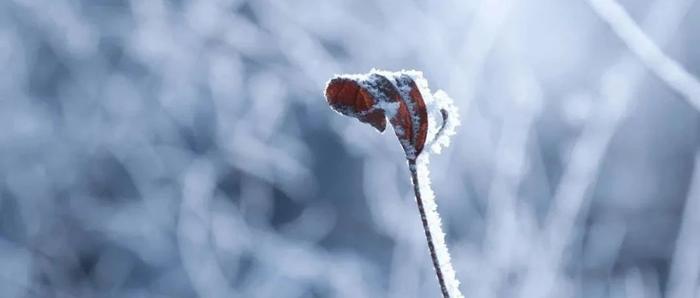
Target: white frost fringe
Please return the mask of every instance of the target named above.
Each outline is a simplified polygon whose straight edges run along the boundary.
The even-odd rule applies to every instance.
[[[439,214],[437,210],[437,206],[434,193],[431,187],[431,183],[428,166],[429,162],[429,154],[425,153],[419,156],[416,162],[416,168],[418,179],[418,186],[425,211],[426,218],[431,235],[439,265],[444,279],[447,290],[451,298],[464,298],[459,289],[459,282],[456,277],[455,271],[451,262],[451,258],[445,240],[445,234],[442,229],[442,222]]]
[[[460,283],[457,278],[445,240],[445,234],[442,229],[442,221],[437,209],[436,198],[431,186],[431,181],[429,173],[429,166],[430,152],[426,150],[419,155],[416,161],[416,168],[418,179],[418,186],[425,211],[427,221],[439,264],[447,290],[451,298],[464,298],[459,288]],[[456,127],[460,125],[460,119],[459,112],[452,100],[442,89],[432,94],[421,72],[417,71],[401,71],[412,77],[419,89],[427,108],[428,120],[428,130],[425,148],[437,154],[450,144],[450,137],[455,134]],[[442,110],[446,110],[448,119],[443,119]]]
[[[428,121],[428,127],[427,138],[425,147],[430,149],[434,153],[439,154],[441,150],[449,145],[451,136],[455,134],[456,127],[460,125],[460,117],[459,112],[452,100],[445,91],[439,90],[433,94],[430,90],[427,81],[423,76],[423,72],[412,70],[403,70],[394,74],[405,74],[411,77],[416,84],[422,96],[427,109]],[[448,117],[444,122],[441,110],[446,110]]]
[[[451,298],[464,298],[459,288],[460,283],[456,276],[445,240],[445,234],[442,229],[442,221],[437,209],[436,198],[431,186],[431,181],[429,173],[429,166],[430,152],[426,150],[420,154],[416,160],[416,168],[418,180],[418,186],[425,211],[426,218],[438,261],[447,290]],[[431,93],[427,82],[423,77],[422,72],[416,71],[400,71],[412,77],[419,89],[427,108],[428,120],[428,130],[425,148],[437,154],[450,144],[450,137],[455,134],[456,127],[460,125],[460,119],[459,112],[452,100],[443,90],[438,90],[435,94]],[[442,110],[446,110],[448,119],[443,119]]]
[[[410,76],[414,81],[420,92],[426,106],[428,119],[428,128],[425,150],[419,154],[416,160],[416,168],[418,180],[418,188],[420,192],[425,214],[435,251],[448,294],[452,298],[464,298],[459,288],[460,283],[456,276],[445,240],[445,234],[442,229],[442,221],[437,209],[436,198],[431,186],[431,180],[429,176],[429,166],[430,151],[437,154],[450,144],[450,137],[456,133],[456,127],[460,125],[460,117],[459,112],[452,100],[442,89],[432,94],[422,72],[413,70],[403,70],[390,75],[397,79],[402,74]],[[389,73],[373,69],[370,73],[376,72],[389,77]],[[443,119],[442,109],[447,112],[447,119]],[[400,90],[407,93],[411,90]],[[420,119],[414,119],[415,123]]]

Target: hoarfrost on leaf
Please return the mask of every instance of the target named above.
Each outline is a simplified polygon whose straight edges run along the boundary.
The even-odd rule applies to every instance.
[[[459,124],[459,114],[452,100],[444,91],[440,90],[433,94],[423,76],[422,72],[413,70],[405,70],[394,72],[373,69],[367,74],[346,74],[334,76],[326,85],[326,97],[329,104],[336,112],[352,117],[371,125],[383,133],[388,118],[409,160],[414,160],[423,153],[426,146],[434,153],[440,153],[441,149],[449,144],[449,139],[454,133],[456,128]]]
[[[374,69],[367,74],[337,75],[327,83],[325,94],[329,105],[337,112],[374,126],[378,131],[383,132],[388,118],[405,153],[408,161],[417,202],[433,263],[443,296],[458,298],[463,297],[459,289],[459,283],[452,265],[434,195],[431,186],[428,167],[429,161],[429,151],[440,153],[443,148],[449,145],[449,138],[455,134],[455,129],[460,123],[459,114],[451,98],[442,89],[432,94],[422,73],[414,70],[391,72]],[[429,150],[423,150],[427,146]]]

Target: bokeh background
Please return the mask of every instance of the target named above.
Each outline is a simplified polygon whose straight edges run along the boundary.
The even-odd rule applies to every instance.
[[[415,0],[362,1],[192,0],[0,0],[0,297],[438,297],[439,293],[412,194],[406,162],[393,132],[378,134],[369,126],[330,111],[323,98],[324,83],[336,73],[364,73],[373,68],[423,70],[433,89],[446,89],[461,109],[462,121],[451,146],[431,160],[432,179],[458,278],[467,297],[571,297],[700,298],[700,163],[695,160],[700,138],[700,86],[693,75],[700,75],[700,5],[691,0],[610,1],[506,0],[437,1]]]

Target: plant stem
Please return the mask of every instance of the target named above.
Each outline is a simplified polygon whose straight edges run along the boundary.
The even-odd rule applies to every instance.
[[[414,186],[414,191],[423,227],[427,241],[432,261],[440,286],[443,298],[449,298],[450,296],[448,292],[440,265],[438,259],[429,226],[420,191],[419,180],[417,171],[416,160],[414,159],[409,159],[408,161],[412,179],[412,182]]]

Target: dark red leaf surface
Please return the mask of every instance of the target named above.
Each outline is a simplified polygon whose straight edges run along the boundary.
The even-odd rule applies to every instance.
[[[382,133],[386,127],[386,118],[388,117],[406,153],[408,159],[415,159],[422,151],[427,137],[428,121],[426,106],[419,88],[411,76],[405,74],[387,75],[374,72],[365,76],[356,76],[336,77],[328,83],[325,93],[328,104],[336,111],[344,115],[356,118],[360,121],[371,125]],[[387,111],[385,107],[395,107],[391,111]]]

